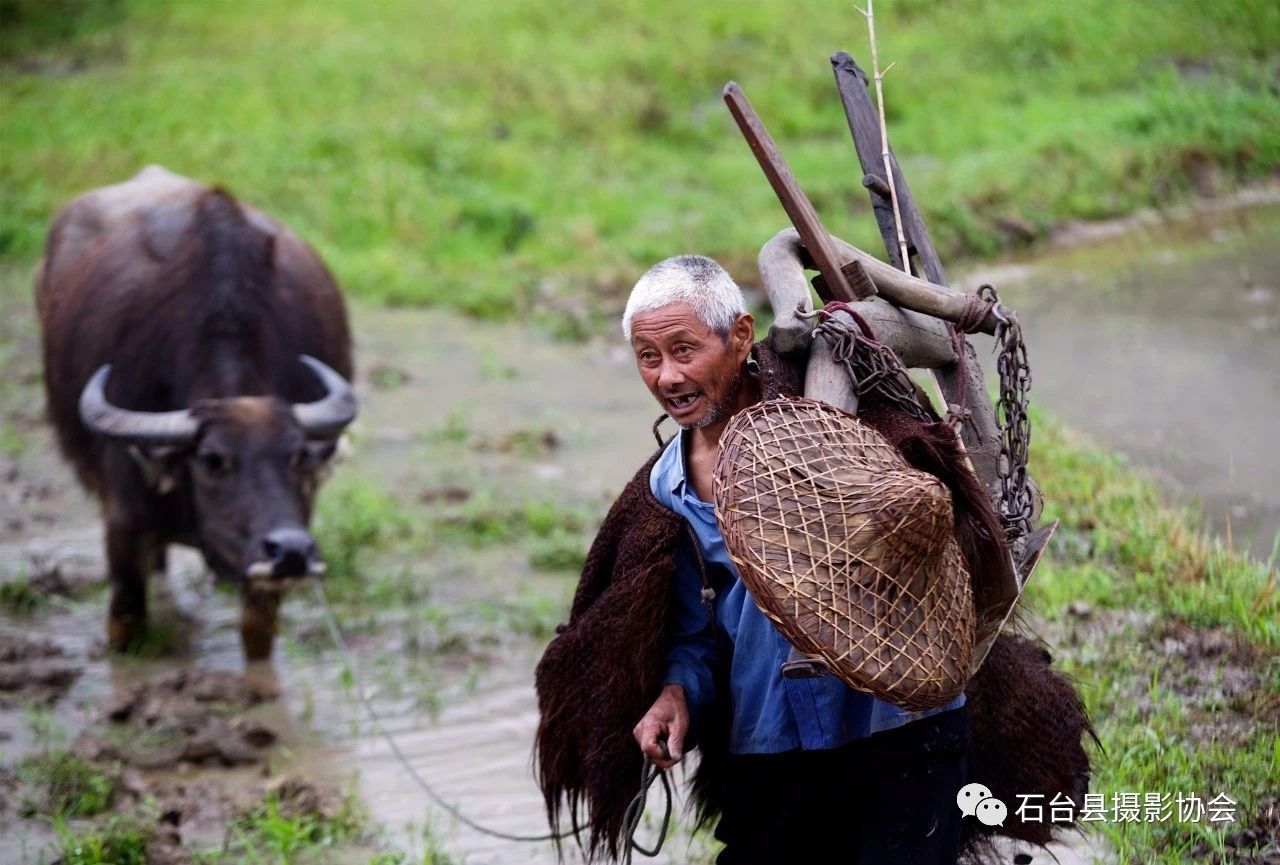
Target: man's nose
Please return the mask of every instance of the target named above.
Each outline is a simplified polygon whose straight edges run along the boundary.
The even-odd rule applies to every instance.
[[[678,364],[669,358],[664,358],[659,369],[658,382],[659,387],[663,389],[669,389],[678,386],[684,382],[685,378],[683,371]]]

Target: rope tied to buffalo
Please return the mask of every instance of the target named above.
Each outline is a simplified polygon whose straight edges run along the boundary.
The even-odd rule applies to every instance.
[[[447,801],[414,767],[383,723],[380,715],[367,694],[360,679],[358,664],[343,635],[321,582],[315,581],[314,586],[315,598],[331,640],[345,667],[350,673],[357,698],[374,729],[386,743],[393,757],[420,790],[458,822],[481,834],[498,839],[519,843],[556,842],[575,836],[574,832],[519,834],[503,832],[483,825],[468,817],[455,805]],[[630,864],[633,850],[647,857],[657,856],[666,841],[673,809],[673,794],[667,772],[646,762],[642,767],[640,788],[626,810],[625,824],[628,841],[622,862]],[[658,838],[651,849],[644,847],[636,838],[645,808],[650,787],[660,778],[665,796],[664,816]]]
[[[665,842],[669,830],[673,807],[673,797],[668,772],[646,761],[642,766],[640,790],[630,803],[624,813],[624,822],[628,843],[624,850],[622,860],[623,865],[631,865],[633,851],[650,858],[655,857],[659,854]],[[651,848],[646,848],[637,841],[636,837],[645,809],[649,789],[657,780],[661,780],[665,796],[665,803],[663,819],[657,840]]]

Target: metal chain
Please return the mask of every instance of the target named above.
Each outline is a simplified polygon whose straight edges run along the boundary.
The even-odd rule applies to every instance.
[[[865,335],[857,324],[836,318],[831,309],[807,313],[797,313],[803,317],[822,316],[822,320],[814,329],[813,336],[825,338],[831,347],[832,358],[846,369],[858,399],[874,392],[880,399],[907,413],[920,422],[930,423],[934,420],[920,404],[916,396],[916,390],[902,361],[890,347]]]
[[[1031,373],[1021,329],[1016,314],[1000,305],[998,294],[992,285],[983,285],[977,292],[982,299],[993,303],[999,323],[994,333],[997,349],[997,369],[999,380],[999,395],[996,405],[996,418],[1001,440],[997,471],[1001,487],[999,511],[1008,539],[1012,541],[1030,532],[1033,503],[1028,484],[1027,467],[1031,434],[1028,400],[1031,383]]]

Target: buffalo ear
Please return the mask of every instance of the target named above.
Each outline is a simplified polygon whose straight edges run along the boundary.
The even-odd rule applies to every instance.
[[[308,453],[308,458],[311,464],[319,466],[328,463],[337,453],[339,445],[339,440],[335,439],[308,441],[305,446]]]
[[[128,451],[140,468],[148,486],[162,495],[172,492],[178,485],[182,468],[190,448],[179,446],[162,446],[130,445]]]
[[[317,486],[325,482],[330,476],[336,463],[341,461],[345,456],[348,450],[346,443],[348,437],[344,435],[336,439],[324,439],[308,441],[305,445],[308,465],[312,467],[311,481]]]

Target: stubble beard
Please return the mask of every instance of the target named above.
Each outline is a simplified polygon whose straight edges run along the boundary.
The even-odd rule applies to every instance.
[[[733,415],[742,385],[742,369],[740,365],[735,371],[734,375],[721,399],[711,405],[702,417],[690,424],[677,424],[685,430],[702,429],[727,419]]]

